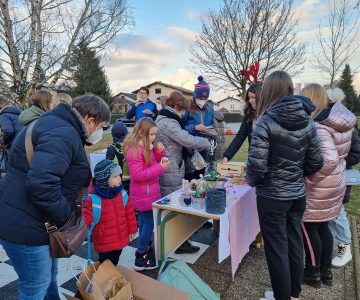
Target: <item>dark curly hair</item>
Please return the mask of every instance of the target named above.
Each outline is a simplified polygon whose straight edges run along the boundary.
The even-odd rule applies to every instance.
[[[249,102],[249,92],[250,92],[254,93],[256,97],[256,101],[258,101],[260,98],[261,91],[262,89],[262,85],[260,84],[253,84],[247,89],[245,97],[245,101],[246,103],[244,109],[244,115],[248,120],[249,121],[253,121],[256,117],[256,110],[254,110]]]

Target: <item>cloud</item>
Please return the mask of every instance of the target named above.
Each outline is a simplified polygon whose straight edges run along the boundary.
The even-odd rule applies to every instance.
[[[191,8],[186,11],[186,16],[188,19],[193,21],[194,20],[200,19],[201,15],[201,12],[197,10]]]
[[[182,41],[187,43],[191,43],[195,41],[197,33],[194,32],[187,28],[170,26],[170,27],[167,28],[166,31],[170,36],[173,36],[178,38]]]
[[[295,7],[294,12],[294,16],[299,19],[299,27],[302,28],[307,28],[311,27],[318,26],[320,18],[328,11],[328,5],[319,0],[304,0],[301,4]]]

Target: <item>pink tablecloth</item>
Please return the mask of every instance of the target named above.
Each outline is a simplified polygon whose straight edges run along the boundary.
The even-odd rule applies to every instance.
[[[245,185],[238,185],[233,187],[229,186],[227,188],[227,194],[230,194],[238,196],[236,200],[228,201],[229,233],[231,260],[232,276],[234,277],[236,271],[241,261],[249,250],[249,246],[255,239],[260,230],[256,202],[255,189]]]

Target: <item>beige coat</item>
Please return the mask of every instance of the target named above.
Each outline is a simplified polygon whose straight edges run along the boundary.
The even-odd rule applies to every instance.
[[[345,192],[345,174],[346,164],[345,159],[350,149],[351,144],[352,132],[356,122],[355,116],[343,105],[339,101],[332,106],[328,116],[323,120],[316,122],[316,126],[320,141],[324,162],[323,167],[316,173],[306,178],[306,191],[307,197],[306,210],[303,217],[303,222],[323,222],[332,220],[338,216],[342,203]]]

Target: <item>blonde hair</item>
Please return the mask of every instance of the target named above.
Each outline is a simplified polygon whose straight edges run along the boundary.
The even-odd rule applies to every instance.
[[[140,141],[142,142],[144,147],[145,153],[145,161],[149,166],[151,162],[150,155],[150,144],[151,144],[149,139],[150,129],[156,127],[156,124],[153,119],[149,118],[142,118],[141,120],[137,121],[131,133],[127,135],[123,143],[123,150],[125,155],[130,148],[134,148],[136,152],[136,155],[138,155],[138,146]]]
[[[316,108],[316,109],[312,114],[313,117],[317,116],[321,111],[327,107],[329,103],[326,91],[321,85],[316,83],[313,83],[308,85],[301,90],[300,95],[307,97],[315,104]]]

